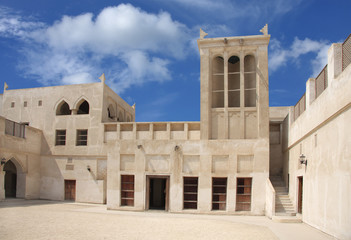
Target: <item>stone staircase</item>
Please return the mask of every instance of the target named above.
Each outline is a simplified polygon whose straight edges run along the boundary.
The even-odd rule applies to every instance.
[[[283,222],[301,222],[301,218],[300,217],[296,217],[296,212],[294,207],[290,199],[288,194],[288,190],[285,186],[285,184],[281,176],[272,176],[271,175],[270,180],[274,188],[276,193],[275,206],[275,215],[273,218],[274,221]]]

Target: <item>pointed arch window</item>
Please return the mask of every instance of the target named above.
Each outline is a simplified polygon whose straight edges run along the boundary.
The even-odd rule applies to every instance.
[[[231,56],[228,60],[228,107],[240,107],[240,61],[239,57],[235,56]]]
[[[79,106],[77,113],[78,114],[89,114],[89,104],[85,99]]]
[[[123,120],[123,116],[122,112],[119,112],[117,121],[121,122],[125,121]]]
[[[212,108],[223,108],[224,106],[224,61],[223,57],[219,56],[218,56],[213,59],[212,70]]]
[[[107,111],[108,113],[108,118],[113,119],[115,119],[116,115],[116,112],[112,104],[111,103],[108,107]]]
[[[244,84],[245,107],[255,107],[256,105],[256,62],[255,57],[251,55],[246,55],[244,61],[244,75],[245,79]]]
[[[64,101],[62,101],[58,106],[56,111],[56,115],[71,115],[71,111],[69,105]]]

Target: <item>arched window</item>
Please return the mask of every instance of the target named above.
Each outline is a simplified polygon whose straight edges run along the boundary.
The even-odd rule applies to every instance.
[[[117,121],[122,122],[123,122],[123,115],[121,111],[118,113],[118,117]]]
[[[240,61],[239,57],[235,56],[231,56],[228,60],[228,107],[240,107]]]
[[[78,114],[89,114],[89,104],[85,99],[79,106],[77,113]]]
[[[213,59],[212,70],[212,108],[223,108],[224,106],[224,61],[223,57],[219,56],[218,56]]]
[[[251,55],[246,55],[244,61],[244,90],[245,107],[255,107],[256,105],[256,64],[255,57]]]
[[[114,108],[112,104],[110,104],[107,109],[108,114],[108,118],[113,119],[115,119],[116,115],[115,109]]]
[[[71,115],[71,111],[69,105],[64,101],[62,101],[58,106],[56,111],[56,115]]]

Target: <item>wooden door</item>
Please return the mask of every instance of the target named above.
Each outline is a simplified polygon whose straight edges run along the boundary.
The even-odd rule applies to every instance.
[[[303,197],[303,177],[298,177],[298,213],[301,213],[302,214]]]
[[[65,180],[65,200],[71,200],[75,201],[76,189],[76,180]]]

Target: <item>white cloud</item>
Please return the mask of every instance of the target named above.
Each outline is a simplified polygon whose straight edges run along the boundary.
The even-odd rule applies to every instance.
[[[273,72],[284,66],[286,66],[288,62],[291,63],[298,63],[300,58],[304,55],[309,53],[313,53],[317,56],[311,61],[312,72],[312,76],[317,77],[318,74],[327,63],[327,55],[330,44],[328,41],[318,41],[312,40],[308,38],[301,40],[298,38],[296,36],[291,46],[285,49],[282,47],[280,42],[276,39],[272,39],[270,44],[269,65],[269,71]]]
[[[31,36],[32,32],[45,27],[45,24],[36,21],[32,21],[28,18],[29,19],[25,19],[22,17],[17,13],[8,8],[2,7],[0,5],[0,36],[5,37],[12,37],[25,39]]]
[[[87,13],[76,16],[64,16],[49,27],[40,22],[24,20],[20,15],[3,10],[6,14],[0,17],[0,33],[9,38],[21,37],[25,44],[21,51],[24,56],[24,60],[19,65],[25,76],[34,77],[44,84],[60,83],[64,84],[90,82],[97,78],[102,72],[104,62],[114,65],[114,69],[105,70],[108,83],[115,87],[116,91],[121,92],[132,85],[152,81],[163,81],[172,79],[168,68],[169,62],[186,56],[190,40],[190,30],[184,25],[172,19],[169,13],[163,12],[156,14],[148,13],[129,4],[121,4],[117,6],[104,8],[96,17],[91,13]]]
[[[47,29],[47,41],[51,47],[61,49],[83,48],[97,53],[110,54],[118,54],[130,50],[139,50],[165,53],[174,57],[182,57],[185,53],[184,49],[188,39],[186,26],[173,20],[168,12],[161,12],[158,14],[150,14],[128,4],[122,4],[116,7],[107,7],[100,12],[94,22],[92,13],[88,13],[74,17],[66,16]]]
[[[114,74],[110,74],[117,76],[120,81],[116,80],[114,85],[116,90],[119,92],[122,92],[119,90],[128,88],[133,85],[140,85],[146,82],[156,81],[161,82],[166,81],[171,79],[170,73],[167,67],[169,61],[162,59],[156,57],[151,59],[142,51],[131,51],[123,54],[122,59],[126,63],[127,67],[123,69],[120,73]]]
[[[189,8],[194,8],[204,10],[213,13],[212,16],[223,19],[232,19],[244,17],[248,17],[248,20],[256,19],[261,17],[266,18],[272,18],[276,16],[281,15],[290,11],[299,5],[303,0],[264,0],[266,1],[256,0],[245,1],[237,0],[215,0],[217,1],[209,0],[169,0]]]
[[[94,82],[94,78],[91,74],[86,72],[81,72],[83,73],[78,73],[66,76],[62,79],[62,82],[65,84],[80,84],[90,82]]]

